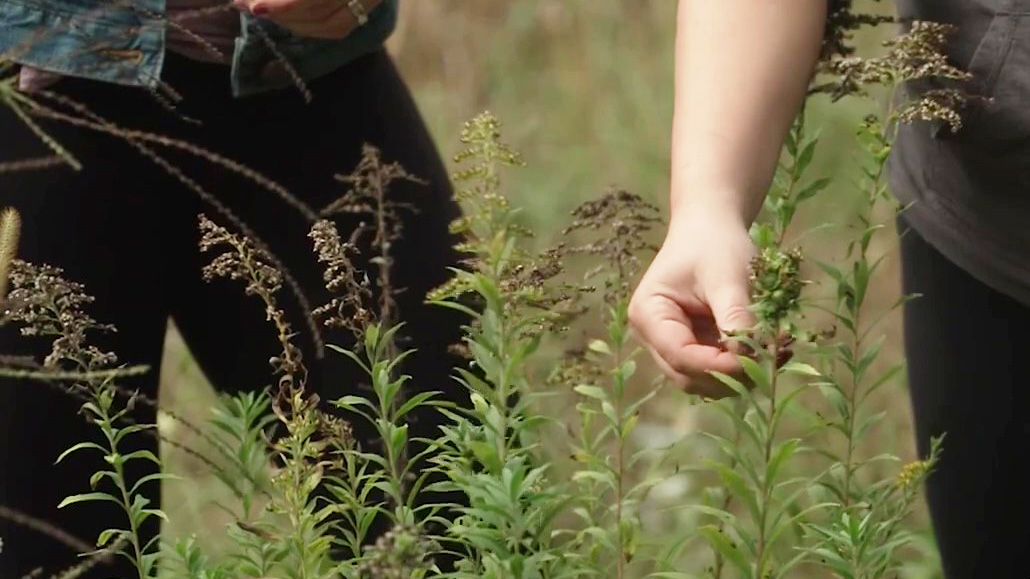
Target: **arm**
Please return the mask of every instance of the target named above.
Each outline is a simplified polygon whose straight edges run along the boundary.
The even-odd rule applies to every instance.
[[[826,16],[826,0],[680,0],[676,52],[675,113],[673,127],[670,208],[670,225],[664,244],[638,286],[629,309],[634,328],[666,375],[691,392],[715,397],[726,393],[708,373],[713,370],[734,374],[740,371],[735,354],[720,346],[721,331],[745,329],[754,323],[750,313],[747,265],[754,251],[747,230],[759,211],[776,166],[784,138],[803,101],[819,53]]]
[[[735,213],[749,224],[757,214],[766,192],[786,134],[802,104],[819,53],[826,16],[826,0],[680,0],[676,52],[675,115],[673,125],[673,149],[671,206],[674,217],[692,204],[714,205]]]

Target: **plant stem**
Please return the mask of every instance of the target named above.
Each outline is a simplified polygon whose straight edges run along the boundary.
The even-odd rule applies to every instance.
[[[616,467],[616,526],[618,546],[616,564],[616,578],[621,579],[625,578],[625,571],[626,555],[623,519],[624,497],[624,460],[625,442],[623,436],[623,400],[625,388],[624,378],[621,373],[616,377],[617,387],[613,403],[617,420],[616,426],[616,451],[615,455]],[[617,368],[621,369],[623,361],[623,344],[618,344],[616,351]]]
[[[861,296],[855,295],[850,314],[852,323],[851,330],[853,341],[849,363],[852,378],[849,390],[845,393],[849,412],[846,425],[847,445],[843,489],[843,506],[847,509],[852,506],[851,491],[855,471],[854,458],[856,451],[855,429],[858,412],[858,393],[861,386],[856,371],[861,358],[861,352],[864,341],[864,333],[860,329],[861,314],[867,292],[863,291]],[[864,227],[868,227],[873,218],[872,213],[883,182],[886,161],[877,159],[876,170],[869,183],[868,200],[864,207],[866,213],[860,216],[860,221]],[[888,121],[882,129],[880,139],[881,145],[891,142],[889,133],[892,129],[893,107],[889,107],[887,117]],[[858,263],[868,263],[868,246],[861,242]]]
[[[770,375],[768,396],[770,400],[768,429],[763,451],[765,471],[762,482],[760,510],[760,515],[758,523],[758,540],[756,552],[756,578],[763,577],[769,549],[767,533],[767,525],[773,486],[770,477],[769,465],[771,460],[775,436],[773,426],[776,422],[778,377],[779,373],[774,362],[779,359],[780,351],[782,347],[779,332],[774,332],[773,342],[769,347],[769,358],[772,371]]]
[[[715,559],[713,569],[713,579],[721,579],[725,563],[725,559],[720,551],[715,550]],[[733,494],[727,491],[720,510],[728,513],[733,501]],[[739,429],[735,429],[733,441],[735,446],[739,446],[741,442],[741,433]],[[735,470],[737,466],[737,461],[736,457],[731,457],[729,463],[729,468]],[[720,519],[717,525],[720,532],[724,532],[726,527],[726,522]]]

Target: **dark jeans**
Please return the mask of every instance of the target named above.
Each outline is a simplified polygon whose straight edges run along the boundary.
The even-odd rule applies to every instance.
[[[1030,378],[1021,363],[1030,352],[1030,307],[987,287],[948,260],[901,221],[904,292],[923,294],[906,306],[904,321],[911,394],[920,453],[928,453],[930,437],[945,433],[939,469],[928,479],[928,501],[946,575],[949,579],[1030,578],[1026,549],[1030,547],[1030,471],[1024,461],[1030,458]]]
[[[97,298],[88,310],[98,320],[116,325],[119,332],[97,338],[125,363],[151,365],[151,374],[128,384],[155,398],[167,320],[174,319],[199,365],[218,390],[228,392],[262,388],[274,382],[267,359],[280,351],[258,298],[245,296],[241,282],[204,282],[199,271],[212,255],[198,253],[197,214],[203,212],[221,225],[232,226],[183,185],[118,138],[48,120],[41,125],[83,162],[82,173],[65,168],[0,175],[0,206],[15,206],[23,215],[24,229],[19,256],[28,261],[60,266]],[[402,239],[395,244],[394,284],[404,290],[398,297],[408,347],[419,349],[405,370],[415,376],[411,387],[457,393],[449,378],[454,362],[446,347],[459,339],[460,320],[447,310],[422,304],[426,291],[445,281],[457,259],[447,225],[458,214],[446,171],[410,96],[387,54],[379,51],[309,84],[315,99],[307,106],[297,90],[284,90],[239,100],[230,98],[226,68],[170,57],[164,77],[183,96],[182,113],[205,122],[202,127],[182,121],[144,91],[65,78],[53,88],[119,125],[188,140],[255,169],[277,181],[317,211],[346,191],[333,175],[352,171],[360,158],[363,142],[379,147],[387,161],[396,161],[429,184],[397,183],[395,197],[418,207],[406,220]],[[126,524],[112,503],[88,503],[55,509],[64,496],[89,491],[89,475],[102,467],[99,455],[84,453],[54,467],[56,456],[75,442],[97,439],[98,431],[75,414],[81,402],[36,382],[1,380],[0,385],[0,504],[52,523],[89,545],[102,529]],[[174,150],[154,147],[248,223],[284,261],[315,307],[329,298],[307,236],[310,222],[279,198],[224,169]],[[41,533],[0,518],[0,577],[14,579],[42,564],[49,573],[76,561],[73,551]],[[324,401],[364,392],[365,377],[344,357],[331,351],[317,361],[311,336],[294,299],[284,290],[281,296],[312,374],[309,383]],[[0,160],[9,161],[48,154],[46,148],[6,109],[0,111]],[[10,327],[0,330],[0,353],[41,355],[44,343],[17,336]],[[427,436],[435,431],[433,418],[417,415],[413,436]],[[337,218],[344,239],[365,216]],[[344,332],[329,332],[326,342],[347,345],[352,339]],[[136,407],[136,421],[154,422],[152,408]],[[137,444],[156,449],[155,440],[136,435]],[[131,576],[107,566],[102,576]],[[372,435],[357,424],[359,437],[369,440]],[[157,485],[149,485],[148,495],[158,499]]]

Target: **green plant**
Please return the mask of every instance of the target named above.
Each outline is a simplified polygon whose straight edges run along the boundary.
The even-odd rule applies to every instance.
[[[720,456],[703,464],[676,465],[675,448],[643,449],[636,438],[648,402],[670,394],[649,383],[641,390],[637,356],[627,328],[626,301],[641,260],[652,250],[648,230],[658,222],[657,210],[635,195],[616,190],[577,208],[561,245],[540,253],[531,249],[530,233],[507,196],[502,176],[523,162],[500,138],[500,123],[487,113],[466,124],[456,180],[466,214],[453,225],[468,259],[429,300],[467,316],[464,340],[453,348],[465,354],[469,366],[456,369],[458,387],[467,393],[467,406],[446,406],[432,391],[409,396],[401,365],[410,352],[398,351],[394,337],[405,325],[391,314],[389,243],[403,234],[388,190],[391,180],[415,179],[368,148],[342,201],[326,209],[368,215],[378,282],[378,297],[355,265],[356,251],[328,221],[316,221],[310,235],[334,299],[312,312],[322,323],[354,332],[355,349],[335,348],[366,372],[371,394],[321,402],[308,388],[305,364],[276,298],[287,278],[260,242],[201,217],[204,249],[220,251],[204,274],[241,280],[248,294],[258,297],[282,348],[272,361],[277,382],[269,392],[224,398],[212,418],[210,439],[223,465],[211,465],[238,503],[221,505],[233,516],[228,553],[216,553],[191,536],[161,552],[138,536],[139,521],[159,515],[140,493],[152,479],[129,481],[120,466],[127,460],[156,461],[156,457],[119,452],[121,440],[150,426],[124,424],[125,409],[144,400],[122,392],[116,381],[130,369],[86,345],[85,334],[101,327],[81,311],[89,298],[51,268],[12,261],[0,247],[0,265],[10,264],[12,292],[4,303],[4,320],[36,325],[55,338],[55,353],[38,366],[3,370],[60,382],[88,398],[86,410],[108,444],[72,447],[100,451],[108,461],[95,479],[109,498],[81,494],[66,501],[114,501],[126,515],[127,524],[100,537],[104,552],[120,552],[134,562],[141,578],[154,576],[159,565],[167,576],[211,579],[284,577],[356,579],[435,576],[516,578],[601,577],[799,577],[817,565],[840,577],[889,577],[908,541],[906,517],[938,452],[889,476],[869,481],[862,441],[876,421],[869,394],[898,373],[867,376],[880,352],[863,304],[879,262],[871,254],[873,235],[880,229],[873,204],[886,200],[882,169],[896,122],[923,119],[951,121],[958,93],[936,93],[862,125],[865,162],[858,235],[843,264],[821,264],[835,286],[830,314],[843,329],[835,335],[806,329],[805,313],[819,304],[808,297],[801,252],[788,236],[799,207],[829,188],[829,180],[810,177],[819,141],[808,133],[803,115],[788,137],[781,169],[753,235],[759,251],[751,269],[757,326],[739,336],[746,379],[720,376],[739,397],[703,408],[726,417],[731,430],[705,432]],[[642,514],[654,485],[680,471],[712,470],[721,482],[694,511],[702,517],[683,540],[651,535]],[[831,65],[840,78],[822,87],[838,96],[886,78],[893,86],[911,77],[913,55],[931,56],[934,46],[907,35],[890,46],[902,66],[844,58]],[[447,419],[437,438],[414,441],[405,420],[412,411],[428,406]],[[78,123],[120,134],[135,143],[166,144],[157,136],[123,131],[67,103],[60,103],[81,114]],[[364,448],[352,437],[347,420],[367,420],[383,443]],[[821,393],[832,410],[812,426],[804,406]],[[680,556],[694,539],[703,539],[709,554],[700,566]],[[918,24],[913,33],[933,41],[942,29]],[[78,325],[55,321],[70,303]],[[842,450],[824,441],[827,430],[842,434]],[[574,420],[562,413],[560,400],[575,402]],[[553,365],[548,352],[567,352],[561,364]],[[0,219],[6,241],[14,218]],[[457,493],[464,502],[436,500]],[[380,520],[390,529],[375,537]]]
[[[62,508],[85,502],[112,502],[124,515],[124,526],[102,530],[96,541],[97,553],[110,551],[131,561],[141,579],[152,577],[158,556],[156,537],[148,539],[141,534],[142,524],[151,517],[166,517],[160,509],[148,508],[150,501],[144,492],[148,485],[171,476],[160,472],[149,473],[133,480],[127,476],[126,466],[143,460],[160,465],[159,459],[148,450],[126,450],[126,439],[154,426],[145,424],[123,424],[122,419],[130,413],[137,399],[131,394],[123,401],[113,384],[122,374],[116,355],[89,344],[92,333],[112,330],[86,314],[84,308],[92,300],[80,285],[63,278],[61,270],[47,266],[37,266],[16,260],[10,263],[9,280],[11,291],[6,297],[3,320],[19,324],[23,335],[52,339],[51,350],[38,369],[39,374],[60,373],[62,379],[70,382],[69,388],[85,399],[81,409],[87,420],[97,426],[102,436],[102,442],[84,441],[76,443],[57,457],[57,463],[73,453],[94,452],[101,454],[106,465],[90,477],[91,492],[68,496],[58,507]]]

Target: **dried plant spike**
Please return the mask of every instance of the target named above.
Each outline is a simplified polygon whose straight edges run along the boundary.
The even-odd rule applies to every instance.
[[[89,371],[109,369],[117,365],[117,356],[90,344],[87,335],[93,332],[115,331],[113,326],[99,323],[85,312],[85,306],[93,302],[93,298],[86,293],[84,285],[64,279],[62,270],[53,266],[37,265],[16,259],[11,262],[9,277],[10,292],[0,311],[0,322],[15,322],[21,324],[21,335],[26,336],[39,336],[53,339],[51,352],[42,360],[41,369],[62,369],[64,363],[73,363],[75,371]]]
[[[248,238],[233,233],[201,214],[198,218],[201,235],[199,247],[202,252],[225,248],[229,250],[217,255],[202,271],[207,281],[219,278],[245,281],[245,294],[258,296],[265,305],[266,318],[276,329],[282,352],[269,360],[278,376],[281,389],[303,388],[307,377],[307,370],[302,360],[301,350],[294,344],[295,335],[284,311],[279,307],[276,296],[284,282],[284,275],[275,265],[271,255]]]
[[[38,108],[38,104],[19,92],[9,88],[8,94],[0,93],[0,103],[4,104],[20,119],[23,124],[37,136],[52,153],[77,172],[82,170],[81,162],[70,152],[38,125],[26,108],[33,112]]]
[[[12,263],[16,256],[21,229],[21,216],[14,208],[5,208],[0,214],[0,302],[6,299],[8,282]]]
[[[377,320],[369,304],[372,300],[372,294],[367,277],[362,275],[353,264],[351,256],[357,254],[357,249],[353,244],[343,242],[338,231],[331,221],[321,220],[314,224],[309,234],[319,262],[324,264],[325,270],[323,275],[326,288],[335,295],[330,302],[315,309],[314,314],[327,328],[346,328],[358,337],[362,336],[366,328]]]
[[[907,32],[883,43],[888,50],[883,56],[868,58],[839,55],[823,64],[821,71],[834,77],[833,81],[813,88],[812,93],[828,93],[834,101],[849,95],[864,96],[869,86],[882,86],[892,90],[906,82],[925,79],[945,80],[962,82],[971,79],[970,74],[957,68],[950,63],[945,51],[948,39],[957,30],[953,25],[926,21],[915,21]],[[956,90],[948,96],[948,100],[937,98],[937,104],[948,102],[959,106],[972,98],[962,91]]]
[[[395,265],[393,248],[396,242],[402,238],[404,222],[402,212],[417,214],[418,208],[415,204],[398,200],[392,193],[393,184],[398,181],[404,181],[425,186],[425,181],[411,174],[399,162],[384,162],[380,149],[366,143],[363,147],[360,162],[349,175],[336,175],[336,180],[347,185],[349,190],[321,211],[321,215],[326,217],[340,213],[358,215],[368,220],[357,227],[350,236],[347,246],[361,245],[367,237],[370,247],[366,248],[370,263],[376,265],[379,296],[378,319],[388,327],[398,322],[395,296],[404,289],[395,287],[393,272]],[[322,233],[328,233],[323,222],[313,232],[322,227]]]

